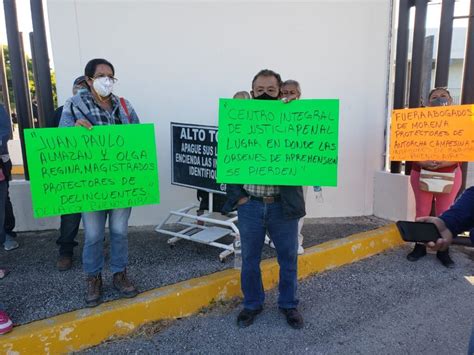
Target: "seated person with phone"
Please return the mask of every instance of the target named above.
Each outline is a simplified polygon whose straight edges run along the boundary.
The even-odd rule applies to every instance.
[[[446,250],[452,242],[454,236],[460,233],[474,228],[474,187],[470,187],[460,197],[450,208],[439,217],[422,217],[417,219],[417,222],[408,222],[402,221],[396,222],[401,234],[404,241],[425,242],[429,248],[436,251],[441,250]],[[474,244],[474,236],[471,232],[471,240]]]
[[[451,208],[450,208],[439,217],[423,217],[416,220],[419,222],[424,222],[433,223],[437,228],[441,235],[441,237],[434,242],[430,242],[426,245],[435,251],[440,250],[445,250],[452,243],[453,237],[463,232],[474,228],[474,187],[470,187],[460,197]],[[471,232],[471,240],[474,244],[474,237]]]
[[[473,231],[474,227],[474,187],[470,187],[460,197],[451,208],[450,208],[439,217],[420,217],[416,222],[430,223],[434,225],[441,236],[435,241],[430,241],[426,244],[429,248],[436,251],[441,250],[446,250],[452,242],[453,237],[464,231],[470,230],[471,231],[470,235],[471,241],[474,245],[474,235]],[[473,326],[468,352],[468,354],[474,354],[474,328]]]

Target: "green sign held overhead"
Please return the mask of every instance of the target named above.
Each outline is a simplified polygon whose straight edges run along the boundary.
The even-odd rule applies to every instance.
[[[337,186],[339,100],[335,99],[296,100],[286,104],[279,101],[220,99],[219,112],[219,129],[217,179],[218,183],[255,184],[268,185]]]
[[[150,124],[95,126],[91,131],[82,127],[29,129],[25,130],[25,139],[32,194],[34,216],[38,218],[65,214],[121,208],[159,203],[159,186],[154,125]]]

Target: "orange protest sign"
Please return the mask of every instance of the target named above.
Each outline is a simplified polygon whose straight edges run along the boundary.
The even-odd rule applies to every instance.
[[[423,161],[428,160],[451,161],[474,161],[474,105],[459,105],[457,106],[446,106],[423,108],[394,110],[392,114],[390,142],[390,161]]]

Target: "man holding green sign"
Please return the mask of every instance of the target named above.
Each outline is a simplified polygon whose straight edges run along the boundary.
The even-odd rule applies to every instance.
[[[224,212],[237,207],[242,254],[241,284],[244,297],[243,308],[236,321],[241,328],[251,325],[258,314],[262,311],[265,297],[260,270],[261,253],[267,231],[275,245],[280,269],[279,296],[278,305],[290,326],[299,330],[305,323],[297,309],[298,301],[296,296],[297,280],[298,220],[305,215],[305,205],[301,185],[316,185],[335,186],[337,181],[337,138],[338,100],[323,100],[316,109],[304,99],[285,104],[279,100],[282,81],[280,75],[270,70],[262,70],[252,80],[252,100],[229,100],[221,99],[219,111],[219,133],[217,182],[227,183],[228,203]]]
[[[264,100],[276,100],[280,97],[281,78],[279,74],[269,70],[262,70],[253,78],[251,95],[255,100],[236,100],[237,103],[254,104],[254,111],[233,110],[230,106],[232,101],[221,101],[219,112],[219,136],[217,182],[240,183],[239,185],[227,185],[228,202],[233,207],[237,205],[242,255],[241,285],[244,296],[243,309],[237,317],[238,327],[246,327],[251,325],[258,314],[262,311],[265,297],[260,270],[261,254],[267,229],[275,245],[280,267],[280,276],[278,305],[287,318],[288,323],[295,328],[303,328],[303,319],[297,310],[298,300],[296,296],[297,282],[297,231],[298,219],[305,215],[305,210],[302,187],[298,186],[255,185],[255,183],[268,183],[271,179],[265,178],[259,179],[254,176],[248,176],[251,169],[264,159],[265,150],[255,136],[252,129],[248,127],[242,128],[249,120],[245,112],[258,112]],[[227,167],[235,161],[248,166]],[[244,117],[232,124],[232,117]],[[239,126],[240,121],[243,125]]]

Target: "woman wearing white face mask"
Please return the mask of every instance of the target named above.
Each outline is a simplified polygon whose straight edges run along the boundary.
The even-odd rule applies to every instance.
[[[443,214],[453,203],[460,189],[462,182],[462,170],[459,162],[439,161],[424,161],[414,162],[410,176],[411,185],[415,196],[416,210],[416,218],[429,216],[434,202],[436,216]],[[426,106],[431,107],[452,105],[453,99],[447,89],[439,87],[432,90],[428,96],[428,102]],[[425,245],[421,243],[416,243],[412,252],[407,255],[408,261],[416,261],[427,254]],[[450,268],[454,267],[454,263],[449,254],[449,250],[446,249],[437,251],[437,257],[444,266]],[[440,193],[438,185],[432,181],[444,181],[446,186]]]
[[[103,244],[105,231],[105,224],[108,216],[109,221],[111,252],[111,270],[113,274],[113,286],[125,297],[135,297],[138,292],[128,278],[126,272],[126,268],[128,261],[128,244],[127,240],[128,224],[131,208],[123,208],[104,211],[87,212],[81,213],[85,231],[85,238],[83,254],[83,267],[87,277],[87,289],[85,299],[87,307],[97,306],[101,302],[102,284],[101,274],[104,262]],[[65,103],[59,126],[82,126],[89,129],[96,125],[137,124],[139,121],[136,112],[128,101],[113,94],[113,85],[118,80],[114,77],[115,71],[113,65],[105,59],[92,59],[85,67],[85,74],[90,91],[84,89],[71,98]]]

